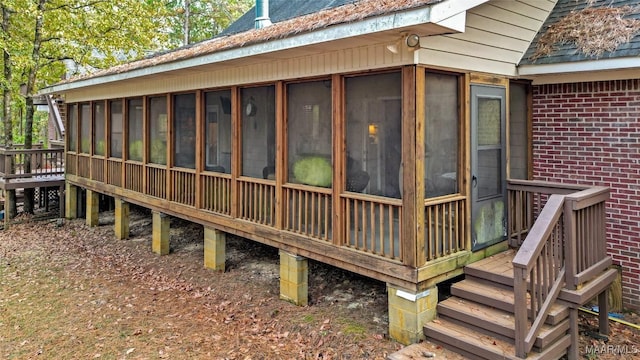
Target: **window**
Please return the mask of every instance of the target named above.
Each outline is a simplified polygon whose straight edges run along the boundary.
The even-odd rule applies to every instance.
[[[120,100],[109,101],[110,111],[110,121],[111,141],[110,156],[116,158],[122,158],[123,116],[122,101]]]
[[[91,145],[91,109],[90,104],[80,104],[80,125],[81,145],[80,149],[81,153],[90,153]]]
[[[458,189],[459,141],[459,100],[458,77],[450,74],[426,73],[425,83],[425,142],[424,146],[425,152],[424,156],[425,166],[425,196],[428,198],[457,193]]]
[[[195,138],[196,134],[195,115],[195,108],[196,96],[193,94],[186,94],[174,95],[174,112],[173,121],[175,132],[174,142],[175,166],[194,169],[195,167],[195,151],[196,143]]]
[[[128,127],[127,125],[128,133],[128,159],[138,161],[142,161],[143,147],[143,109],[142,99],[128,99],[127,119]]]
[[[231,167],[231,153],[232,149],[231,140],[232,135],[231,116],[231,93],[229,90],[207,92],[205,95],[205,127],[204,131],[205,135],[205,170],[225,173],[230,173]]]
[[[331,121],[332,117],[331,94],[331,80],[291,84],[287,85],[287,113],[289,182],[324,187],[330,187],[332,183],[332,160],[331,155],[332,151]]]
[[[257,178],[274,179],[275,175],[275,86],[261,86],[263,87],[245,88],[241,90],[242,126],[242,175]]]
[[[350,191],[395,198],[401,198],[401,151],[402,147],[401,130],[402,105],[401,98],[401,85],[402,81],[400,72],[346,78],[346,116],[347,120],[346,131],[347,150],[346,159],[346,190]]]
[[[515,179],[528,179],[528,118],[528,109],[527,84],[512,82],[509,89],[510,104],[509,107],[509,135],[510,157],[509,161],[510,167],[510,178]]]
[[[77,111],[78,107],[76,103],[68,106],[68,128],[66,136],[68,137],[68,151],[77,152],[77,130],[78,126]]]
[[[105,144],[105,102],[95,102],[94,105],[94,137],[93,141],[94,147],[94,154],[97,155],[104,156],[106,151]]]
[[[166,160],[167,150],[166,146],[167,140],[167,99],[165,95],[160,97],[153,97],[148,99],[149,117],[150,146],[149,161],[152,163],[166,165]]]

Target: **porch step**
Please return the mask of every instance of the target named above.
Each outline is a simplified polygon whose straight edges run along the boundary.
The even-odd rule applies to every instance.
[[[473,326],[477,330],[483,329],[491,333],[505,338],[511,341],[515,340],[515,320],[513,315],[514,314],[475,302],[470,302],[456,297],[452,297],[439,303],[437,307],[437,312],[441,319],[450,319]],[[544,325],[533,346],[540,349],[545,348],[566,334],[569,327],[569,320],[565,319],[556,326]]]
[[[515,307],[514,305],[515,301],[513,291],[503,286],[494,284],[473,278],[469,278],[454,284],[451,287],[451,294],[459,298],[464,299],[501,310],[513,314]],[[569,307],[555,303],[551,308],[545,322],[550,325],[556,325],[569,316]]]
[[[471,359],[520,359],[515,356],[515,348],[512,343],[499,339],[455,322],[444,319],[438,319],[429,323],[424,326],[424,335],[431,341]],[[526,359],[538,359],[542,360],[553,359],[558,359],[566,354],[566,350],[570,344],[570,335],[564,335],[557,341],[540,352],[531,352]]]
[[[513,286],[514,277],[513,272],[513,266],[512,261],[515,255],[515,250],[512,249],[496,254],[477,262],[465,266],[464,271],[466,275],[511,287]]]

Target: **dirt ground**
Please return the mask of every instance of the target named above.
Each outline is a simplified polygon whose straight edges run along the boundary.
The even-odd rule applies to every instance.
[[[298,307],[279,299],[279,274],[277,249],[232,236],[227,239],[227,268],[224,273],[203,269],[203,235],[201,226],[176,219],[171,222],[171,255],[158,257],[151,252],[151,214],[145,211],[133,209],[130,227],[130,240],[118,241],[113,238],[113,212],[102,212],[98,228],[87,228],[82,219],[60,222],[55,219],[36,222],[24,217],[21,223],[0,232],[0,358],[8,359],[382,359],[403,347],[388,338],[387,302],[385,284],[312,261],[309,265],[309,307]],[[608,343],[639,347],[640,333],[612,322],[612,335]],[[592,315],[582,320],[582,350],[588,344],[605,344],[591,333],[597,323]],[[426,342],[427,354],[439,359],[463,359],[458,355]],[[620,359],[610,354],[598,354],[584,358]],[[627,320],[638,323],[638,317],[627,313]]]

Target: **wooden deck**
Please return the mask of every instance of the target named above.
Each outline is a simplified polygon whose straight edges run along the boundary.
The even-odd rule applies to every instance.
[[[440,302],[437,307],[438,319],[424,326],[424,334],[429,340],[472,359],[557,359],[567,356],[570,360],[578,357],[578,336],[577,309],[597,297],[600,309],[600,332],[608,335],[607,308],[607,290],[617,275],[617,270],[609,268],[611,261],[604,248],[606,238],[604,202],[608,199],[608,189],[596,187],[587,189],[571,186],[566,187],[529,182],[511,182],[509,198],[512,211],[509,227],[511,244],[519,249],[506,251],[465,266],[465,279],[452,285],[450,298]],[[402,359],[404,355],[400,354],[393,358]]]
[[[13,198],[6,196],[6,191],[13,191],[27,189],[37,189],[36,196],[37,200],[36,207],[45,208],[49,212],[52,197],[57,197],[60,217],[64,215],[63,199],[65,182],[64,153],[64,148],[42,149],[0,148],[0,201],[3,206],[7,206],[6,201]],[[5,226],[10,221],[11,211],[5,215]],[[19,197],[14,197],[12,201],[18,201]],[[58,192],[51,196],[50,192]]]

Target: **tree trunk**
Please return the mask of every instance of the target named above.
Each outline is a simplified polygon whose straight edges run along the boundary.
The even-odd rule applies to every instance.
[[[31,149],[33,141],[32,130],[33,126],[34,108],[32,96],[27,95],[26,100],[26,119],[25,130],[26,128],[25,137],[25,149]],[[35,209],[35,200],[34,196],[35,192],[33,188],[26,188],[24,191],[24,204],[23,211],[26,213],[33,214]],[[24,156],[24,174],[32,172],[31,156]]]
[[[3,63],[4,67],[3,71],[5,83],[1,83],[3,96],[3,105],[2,113],[4,122],[4,146],[7,147],[11,146],[12,142],[12,134],[13,130],[12,123],[11,100],[11,93],[12,71],[10,55],[7,48],[3,50]],[[8,203],[12,205],[10,208],[5,208],[5,216],[10,219],[17,215],[16,196],[15,190],[7,190],[4,195],[6,199],[5,204]],[[10,10],[4,6],[2,6],[2,30],[5,34],[9,34],[10,18]],[[11,168],[4,171],[7,173],[13,173],[16,169]]]
[[[39,68],[40,58],[40,52],[42,39],[43,17],[45,5],[47,0],[39,0],[34,35],[34,45],[32,55],[32,63],[28,73],[26,99],[25,147],[25,149],[31,149],[33,141],[33,120],[34,114],[33,95],[36,77]],[[35,208],[34,189],[25,189],[24,194],[24,213],[33,213]],[[31,172],[31,164],[30,157],[25,157],[25,173]]]

